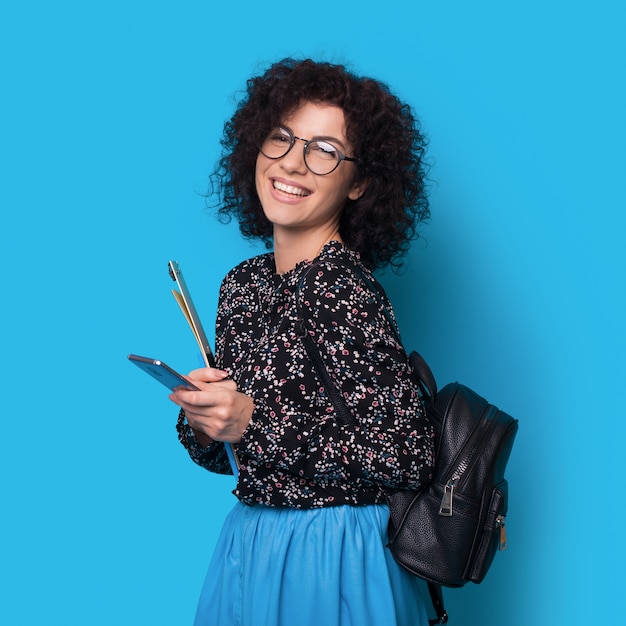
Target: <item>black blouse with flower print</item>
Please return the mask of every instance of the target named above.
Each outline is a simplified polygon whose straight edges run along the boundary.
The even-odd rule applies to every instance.
[[[412,380],[407,357],[375,295],[341,261],[357,264],[369,275],[356,253],[333,241],[322,249],[314,271],[308,272],[301,288],[296,290],[299,279],[311,262],[305,260],[285,275],[276,275],[273,253],[267,253],[241,263],[226,276],[221,285],[216,326],[216,354],[219,367],[228,371],[240,390],[254,398],[253,417],[236,448],[241,464],[235,495],[244,503],[299,508],[369,504],[383,501],[383,489],[418,489],[429,481],[434,461],[433,431],[425,415],[416,385]],[[315,331],[318,348],[335,383],[357,421],[356,427],[337,424],[332,404],[308,358],[297,328],[296,292],[299,298],[300,310],[308,313],[310,327]],[[187,424],[182,439],[194,461],[212,472],[226,473],[230,471],[223,444],[216,442],[201,448]]]

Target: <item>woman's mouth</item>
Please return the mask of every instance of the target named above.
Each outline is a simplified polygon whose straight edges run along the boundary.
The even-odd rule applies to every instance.
[[[277,180],[272,180],[273,187],[278,191],[291,196],[304,197],[310,195],[310,191],[301,187],[296,186],[284,183]]]

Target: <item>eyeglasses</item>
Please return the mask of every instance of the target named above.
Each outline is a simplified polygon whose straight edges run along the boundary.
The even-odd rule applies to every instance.
[[[305,165],[311,172],[317,175],[327,175],[333,172],[343,160],[355,162],[356,159],[345,155],[330,141],[319,139],[307,140],[296,136],[289,130],[281,127],[274,130],[267,136],[260,149],[261,153],[269,159],[278,159],[286,156],[295,144],[296,140],[304,141],[303,151]]]

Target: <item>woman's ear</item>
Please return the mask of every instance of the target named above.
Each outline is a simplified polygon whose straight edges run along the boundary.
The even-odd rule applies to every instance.
[[[357,200],[364,194],[366,190],[368,185],[367,180],[362,180],[354,183],[348,195],[348,198],[353,201]]]

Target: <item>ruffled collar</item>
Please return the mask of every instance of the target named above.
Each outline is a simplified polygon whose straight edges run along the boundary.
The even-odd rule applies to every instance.
[[[276,270],[274,254],[273,252],[267,254],[267,259],[269,267],[274,275],[274,282],[277,283],[291,282],[290,279],[299,275],[304,268],[320,260],[333,259],[348,256],[353,263],[361,263],[359,253],[346,247],[343,243],[335,240],[331,240],[324,245],[317,257],[310,260],[304,260],[297,263],[295,267],[282,274],[277,274]]]

